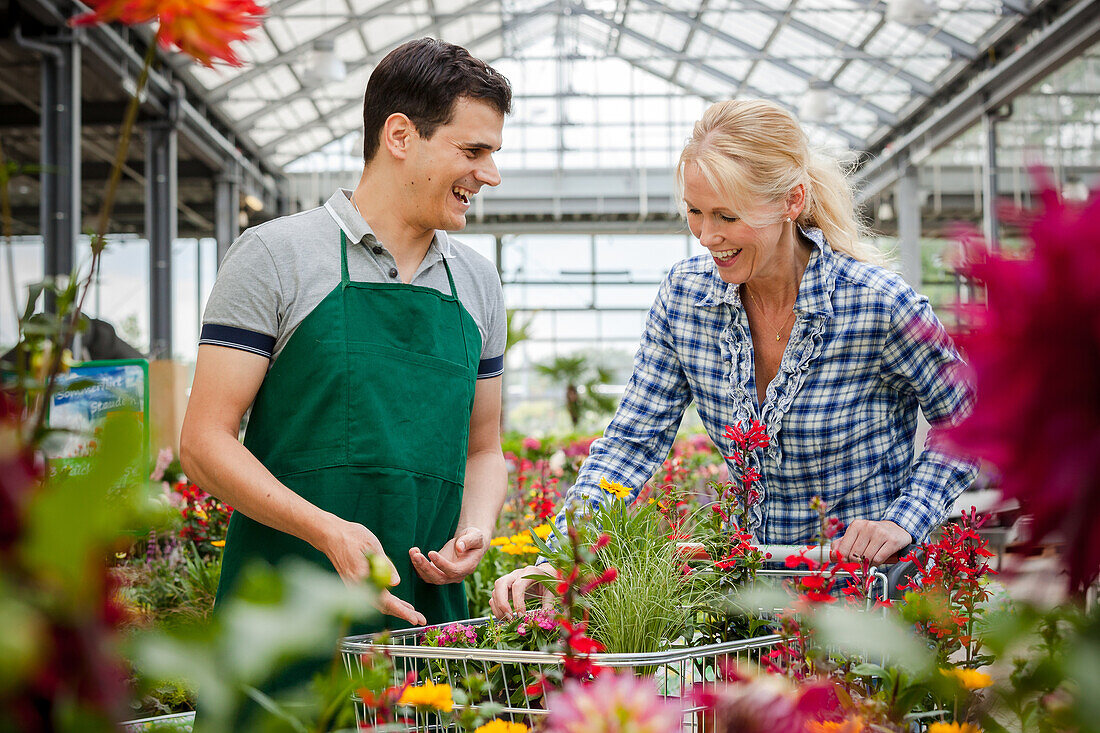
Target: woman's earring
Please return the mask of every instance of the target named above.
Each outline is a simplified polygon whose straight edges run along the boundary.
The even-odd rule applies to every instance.
[[[786,217],[786,222],[789,223],[791,222],[791,218],[789,217],[790,216]]]

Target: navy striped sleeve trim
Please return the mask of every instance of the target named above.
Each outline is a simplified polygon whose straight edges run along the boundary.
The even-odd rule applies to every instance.
[[[499,376],[503,373],[504,367],[504,355],[480,360],[478,368],[477,379],[483,379]]]
[[[200,336],[199,344],[222,346],[239,349],[270,358],[273,353],[276,341],[276,337],[232,326],[213,324],[203,324]]]

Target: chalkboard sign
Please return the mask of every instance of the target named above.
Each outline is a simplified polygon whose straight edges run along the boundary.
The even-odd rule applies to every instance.
[[[128,416],[140,422],[142,429],[141,462],[133,468],[144,472],[148,467],[149,422],[148,418],[149,398],[148,361],[141,359],[128,360],[90,361],[74,365],[68,372],[58,376],[57,389],[51,397],[49,413],[49,426],[66,430],[53,436],[47,452],[50,459],[51,473],[63,470],[72,473],[81,473],[87,469],[89,456],[95,453],[98,427],[110,416]]]

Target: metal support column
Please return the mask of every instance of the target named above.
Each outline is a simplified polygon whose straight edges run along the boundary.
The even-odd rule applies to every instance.
[[[146,129],[146,190],[145,223],[150,255],[150,358],[172,358],[172,311],[171,281],[172,247],[177,235],[177,200],[178,188],[177,165],[177,133],[175,125],[170,119],[149,125]]]
[[[902,276],[916,290],[920,291],[922,279],[922,267],[920,238],[921,230],[921,204],[918,191],[918,172],[916,166],[907,163],[903,172],[896,185],[895,198],[901,271]]]
[[[985,139],[983,169],[982,200],[983,206],[983,236],[993,250],[999,249],[1000,228],[996,208],[996,200],[998,195],[997,180],[997,123],[1011,116],[1011,105],[1007,110],[986,112],[982,117],[982,128]]]
[[[239,237],[240,221],[240,179],[238,167],[235,162],[230,161],[225,169],[217,178],[215,184],[215,216],[216,262],[218,269],[229,247]]]
[[[44,245],[45,276],[68,276],[74,267],[74,252],[80,232],[81,146],[81,49],[79,43],[69,40],[55,40],[43,48],[41,90],[42,95],[40,164],[41,174],[40,226]],[[49,298],[46,308],[53,309],[53,302]]]

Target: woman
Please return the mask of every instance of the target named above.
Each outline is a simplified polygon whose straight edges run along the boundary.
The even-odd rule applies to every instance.
[[[935,428],[959,419],[972,397],[958,370],[963,363],[926,300],[882,265],[881,253],[863,242],[848,183],[836,164],[812,153],[797,121],[783,109],[764,101],[728,101],[714,104],[697,124],[677,166],[677,181],[690,231],[708,252],[676,264],[666,278],[649,313],[632,375],[617,411],[604,436],[595,443],[565,504],[594,505],[607,497],[598,484],[602,476],[638,491],[668,453],[687,404],[693,399],[709,436],[724,453],[730,453],[724,426],[758,420],[766,425],[770,446],[755,452],[763,501],[754,508],[750,529],[760,543],[802,543],[816,536],[819,519],[809,502],[819,495],[847,529],[832,545],[845,558],[879,563],[928,532],[942,520],[955,498],[973,480],[975,468],[937,450],[931,438],[915,462],[913,446],[918,406]],[[532,574],[549,571],[546,564],[517,570],[497,580],[490,605],[498,616],[522,610]]]

